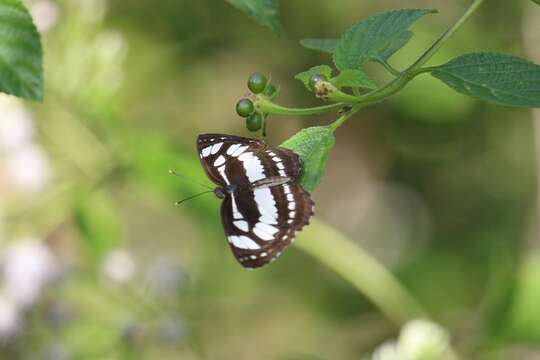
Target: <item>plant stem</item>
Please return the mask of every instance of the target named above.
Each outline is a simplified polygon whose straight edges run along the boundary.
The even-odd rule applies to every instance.
[[[353,106],[352,105],[351,109],[342,114],[342,115],[331,124],[329,126],[333,132],[343,124],[347,119],[360,110],[364,105],[360,104],[357,104]]]
[[[402,73],[393,67],[386,61],[380,58],[375,58],[376,61],[380,64],[391,74],[395,76],[398,76]]]
[[[475,11],[485,0],[474,0],[469,7],[462,16],[458,19],[454,25],[447,30],[421,57],[406,70],[406,72],[410,72],[414,71],[418,69],[428,61],[453,34],[460,28],[463,24]]]
[[[336,103],[322,106],[306,108],[291,108],[278,105],[263,97],[258,97],[254,102],[257,109],[262,112],[280,115],[311,115],[318,114],[335,111],[341,108],[346,105],[343,103]]]
[[[310,225],[301,233],[301,237],[297,242],[297,246],[331,268],[348,281],[363,294],[368,298],[390,319],[399,327],[411,319],[426,317],[425,311],[392,274],[380,263],[351,240],[330,226],[314,218]]]

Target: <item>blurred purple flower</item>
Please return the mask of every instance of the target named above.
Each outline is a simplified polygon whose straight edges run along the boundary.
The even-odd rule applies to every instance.
[[[162,297],[167,297],[176,295],[182,286],[185,280],[185,275],[178,263],[172,258],[165,256],[159,256],[154,258],[148,267],[146,274],[146,281],[150,290],[156,295]]]

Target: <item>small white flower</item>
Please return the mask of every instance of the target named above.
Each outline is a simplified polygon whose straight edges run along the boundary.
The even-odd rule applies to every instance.
[[[46,154],[37,144],[28,143],[18,147],[16,150],[9,153],[6,160],[5,168],[7,176],[11,181],[16,190],[27,192],[34,192],[42,190],[46,185],[51,175],[51,170],[49,160]]]
[[[104,274],[108,279],[118,283],[125,283],[132,279],[135,273],[136,268],[135,261],[130,253],[126,250],[121,249],[117,249],[108,253],[104,260],[102,270]]]
[[[449,349],[449,335],[447,331],[437,324],[424,319],[412,320],[404,326],[400,333],[398,341],[398,352],[401,359],[409,359],[413,360],[422,359],[442,359],[444,354]]]
[[[387,340],[380,345],[375,351],[372,356],[372,360],[398,360],[399,358],[397,350],[397,344],[395,340]]]
[[[57,23],[59,16],[59,9],[58,5],[54,2],[49,0],[38,0],[32,4],[29,10],[35,24],[38,30],[43,33],[49,30]]]
[[[29,238],[17,241],[8,247],[3,255],[3,288],[6,295],[7,295],[22,307],[27,306],[35,302],[40,294],[43,287],[56,275],[57,269],[55,258],[49,248],[39,240]]]
[[[4,294],[0,294],[0,339],[7,339],[14,335],[18,331],[20,324],[20,313],[19,309],[17,305],[14,301]]]

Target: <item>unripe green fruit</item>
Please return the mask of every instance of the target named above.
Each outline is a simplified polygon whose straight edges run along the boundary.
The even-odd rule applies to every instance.
[[[259,113],[253,113],[253,114],[249,116],[246,120],[246,126],[249,131],[254,132],[260,130],[262,126],[263,118],[261,114]]]
[[[242,98],[244,99],[239,100],[236,105],[236,110],[238,114],[242,117],[247,117],[253,113],[254,111],[254,105],[252,101],[246,98]]]
[[[258,72],[255,72],[249,77],[248,82],[248,87],[254,94],[258,94],[264,91],[265,88],[268,82],[267,78],[262,74]]]
[[[263,92],[264,95],[270,98],[272,98],[276,93],[277,89],[272,83],[268,83],[266,87]]]

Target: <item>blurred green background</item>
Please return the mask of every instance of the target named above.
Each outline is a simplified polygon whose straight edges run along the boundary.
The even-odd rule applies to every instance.
[[[278,103],[299,107],[319,104],[293,75],[315,65],[332,62],[328,56],[303,49],[297,41],[306,37],[336,37],[361,18],[387,9],[405,7],[402,0],[310,0],[282,1],[280,11],[284,30],[277,36],[222,0],[181,1],[27,0],[28,5],[43,36],[46,86],[44,103],[38,105],[0,96],[0,359],[82,359],[368,359],[384,343],[399,336],[400,326],[387,319],[366,297],[328,267],[293,246],[275,263],[256,271],[245,271],[232,257],[218,219],[220,202],[210,194],[175,208],[174,201],[201,191],[197,184],[167,175],[168,168],[207,183],[194,147],[198,133],[217,132],[249,136],[233,105],[247,93],[245,81],[253,71],[262,71],[281,87]],[[388,267],[426,310],[430,318],[448,331],[455,352],[465,359],[540,359],[540,243],[538,235],[536,142],[540,139],[540,112],[494,106],[459,95],[427,74],[414,80],[401,94],[359,113],[336,133],[337,141],[321,186],[312,194],[317,204],[317,217],[339,230]],[[540,8],[530,1],[491,0],[486,3],[429,64],[439,64],[466,51],[502,51],[540,62]],[[398,69],[408,65],[461,14],[470,1],[414,0],[405,6],[437,8],[441,13],[424,18],[413,27],[416,37],[391,60]],[[277,145],[303,127],[330,122],[335,115],[300,118],[272,116],[269,121],[269,143]],[[368,71],[380,84],[388,78],[381,68],[373,64]],[[386,359],[380,350],[373,358]]]

